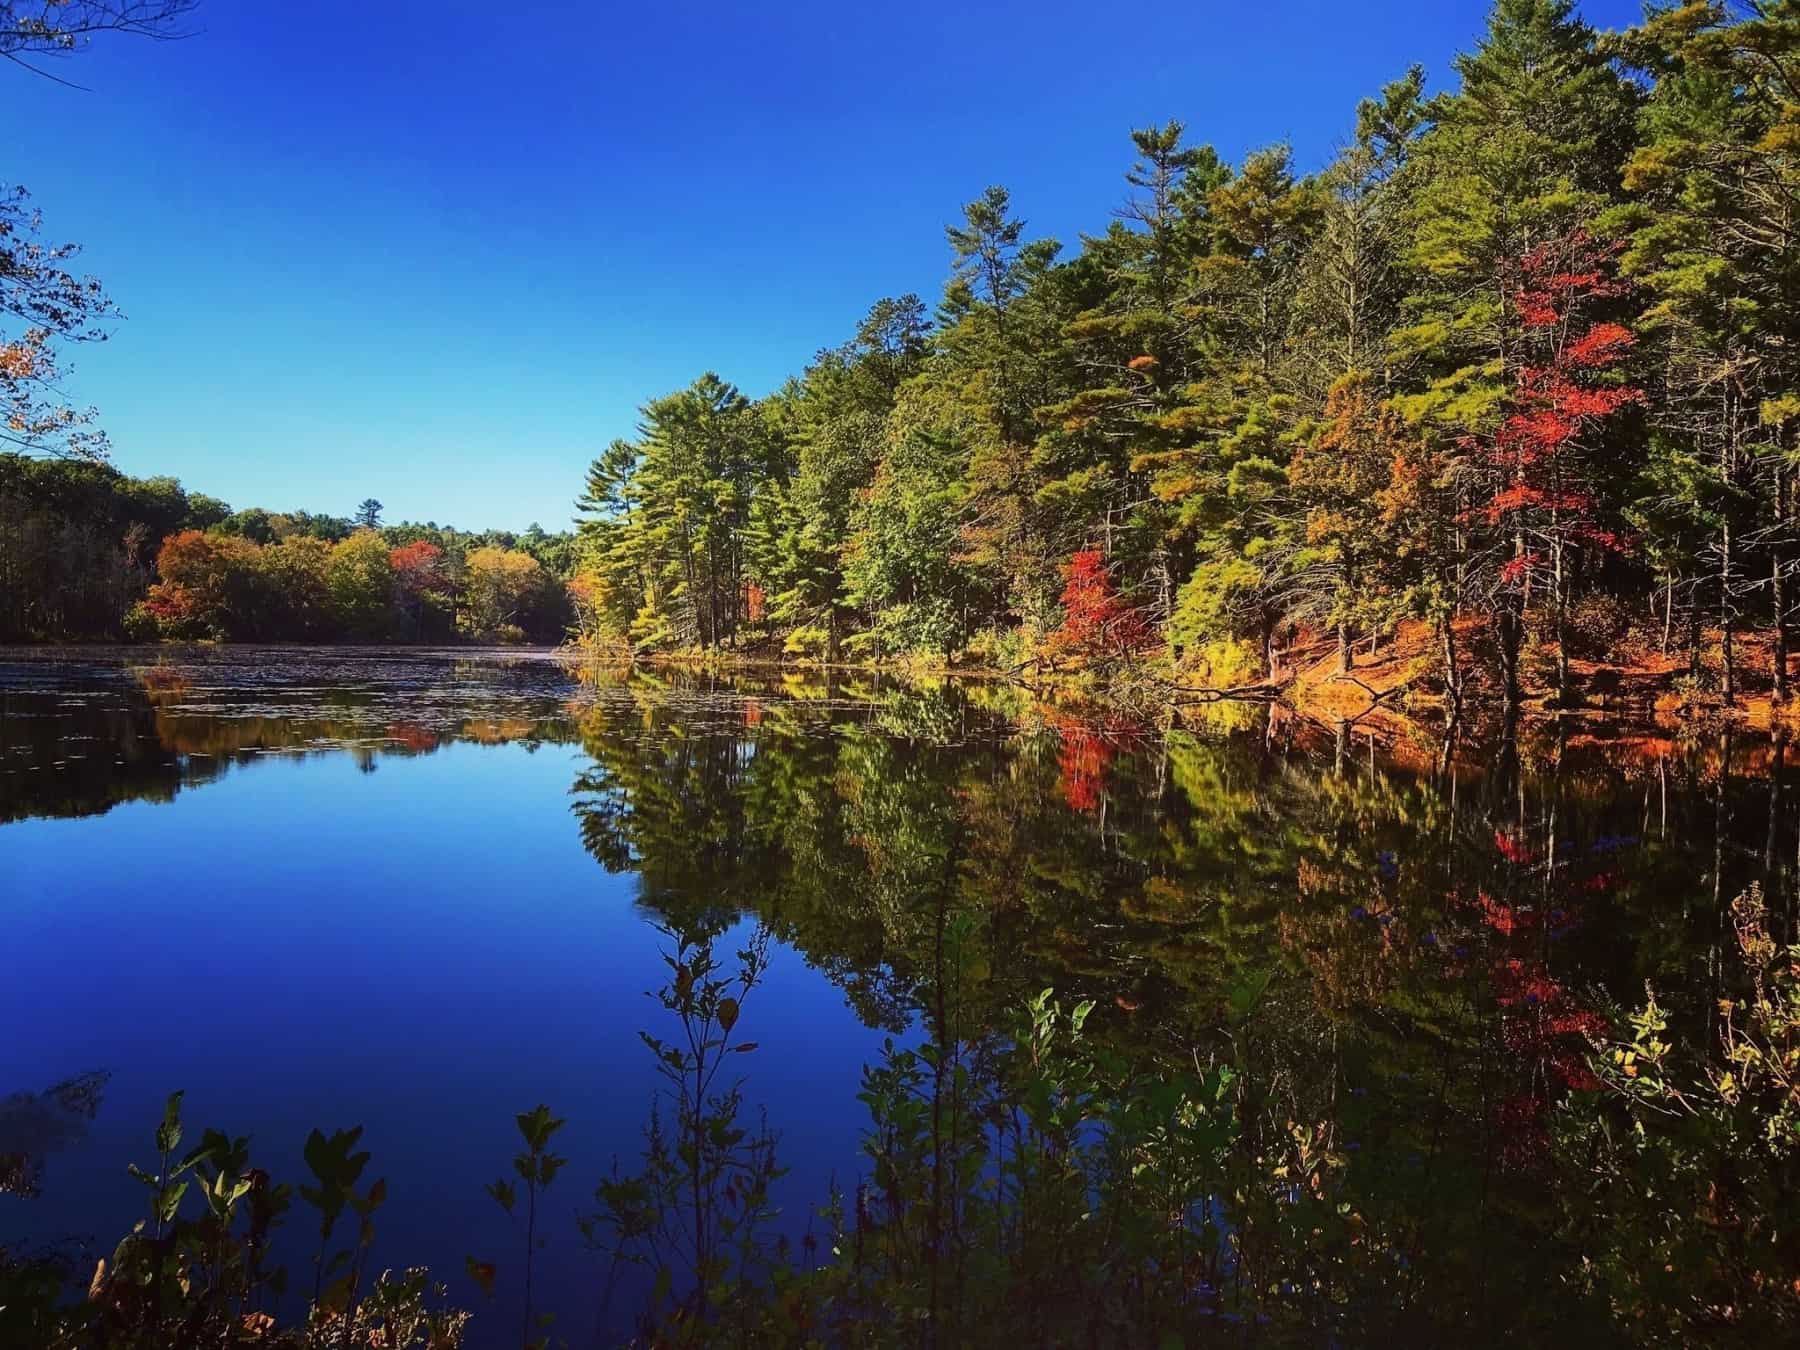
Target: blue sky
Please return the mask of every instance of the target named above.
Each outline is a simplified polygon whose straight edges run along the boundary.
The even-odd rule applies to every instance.
[[[479,527],[565,526],[587,462],[612,437],[631,434],[637,405],[712,368],[755,396],[843,337],[873,299],[912,290],[934,301],[947,269],[943,225],[989,182],[1005,183],[1035,236],[1099,231],[1123,192],[1130,128],[1177,117],[1229,156],[1284,138],[1311,168],[1348,132],[1356,100],[1419,60],[1442,88],[1451,56],[1482,30],[1481,0],[1205,0],[1133,6],[1053,3],[775,4],[402,0],[358,7],[207,0],[189,40],[168,45],[116,39],[55,68],[89,93],[0,71],[0,105],[15,130],[9,177],[31,189],[52,237],[75,240],[128,316],[110,342],[74,352],[73,397],[99,405],[121,469],[174,475],[233,504],[347,513],[365,495],[387,503],[387,516]],[[1589,20],[1613,28],[1637,16],[1638,0],[1586,0]]]

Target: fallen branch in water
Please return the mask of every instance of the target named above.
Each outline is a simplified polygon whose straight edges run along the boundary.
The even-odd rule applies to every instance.
[[[1164,692],[1197,696],[1186,701],[1187,704],[1200,704],[1227,701],[1275,701],[1286,689],[1289,684],[1261,682],[1224,688],[1187,685],[1160,679],[1156,682]]]
[[[1416,677],[1411,677],[1385,690],[1379,690],[1360,678],[1351,673],[1339,673],[1331,678],[1338,681],[1347,681],[1356,685],[1367,693],[1371,701],[1371,708],[1377,706],[1384,700],[1406,690],[1413,684]]]
[[[1370,700],[1368,707],[1353,716],[1341,720],[1345,726],[1354,726],[1363,719],[1378,711],[1385,700],[1408,689],[1415,681],[1417,677],[1411,677],[1385,690],[1378,690],[1356,676],[1346,673],[1340,673],[1332,678],[1339,680],[1345,680],[1355,684],[1365,691]]]

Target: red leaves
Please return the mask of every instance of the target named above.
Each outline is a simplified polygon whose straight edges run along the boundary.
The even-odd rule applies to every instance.
[[[422,540],[390,550],[389,558],[396,580],[402,591],[410,595],[447,592],[449,588],[448,580],[443,571],[443,551],[430,541]]]
[[[202,607],[199,599],[191,589],[179,582],[160,582],[150,587],[143,602],[146,610],[163,623],[180,624],[199,618]]]
[[[1073,554],[1063,570],[1066,582],[1061,598],[1064,615],[1063,623],[1047,637],[1046,646],[1051,653],[1064,653],[1088,659],[1135,654],[1155,644],[1155,632],[1142,611],[1126,603],[1117,593],[1100,549],[1084,549]]]
[[[1483,888],[1471,903],[1492,938],[1493,955],[1489,978],[1497,1015],[1497,1032],[1516,1090],[1497,1105],[1492,1116],[1501,1164],[1514,1171],[1539,1172],[1547,1160],[1546,1112],[1564,1092],[1596,1086],[1588,1061],[1589,1042],[1608,1033],[1609,1020],[1580,1001],[1551,971],[1549,961],[1554,942],[1573,929],[1579,919],[1567,897],[1610,890],[1616,876],[1605,871],[1583,878],[1569,856],[1536,845],[1521,828],[1496,828],[1492,842],[1513,881],[1525,882],[1524,869],[1532,869],[1529,889],[1506,899]]]
[[[1621,325],[1614,323],[1602,323],[1596,325],[1566,348],[1563,361],[1572,366],[1589,369],[1603,369],[1615,365],[1627,355],[1635,342],[1635,335]]]
[[[1058,712],[1052,719],[1059,741],[1058,760],[1060,789],[1067,804],[1074,810],[1090,814],[1098,811],[1103,801],[1108,771],[1120,750],[1134,747],[1140,740],[1140,728],[1124,719],[1089,720]]]
[[[1615,371],[1634,349],[1635,335],[1620,323],[1590,318],[1596,304],[1625,295],[1627,287],[1611,274],[1615,248],[1578,231],[1533,250],[1520,260],[1522,279],[1514,299],[1534,357],[1515,368],[1509,411],[1484,447],[1490,486],[1486,501],[1475,500],[1473,515],[1511,533],[1517,541],[1511,555],[1497,565],[1497,583],[1506,590],[1523,590],[1547,553],[1587,545],[1621,552],[1624,541],[1597,521],[1600,504],[1588,486],[1596,443],[1609,418],[1646,398],[1642,389],[1619,381]]]
[[[1532,568],[1542,562],[1542,555],[1534,551],[1528,551],[1506,561],[1499,569],[1499,580],[1508,587],[1516,587],[1529,575]]]
[[[1577,514],[1587,511],[1593,504],[1593,497],[1585,492],[1573,491],[1554,492],[1525,484],[1516,484],[1497,493],[1488,503],[1486,513],[1489,523],[1497,523],[1505,516],[1515,512],[1530,509]]]
[[[1088,728],[1073,724],[1061,730],[1059,755],[1060,787],[1071,809],[1090,814],[1099,810],[1104,790],[1106,773],[1114,757],[1114,749],[1105,739]]]
[[[1514,832],[1496,830],[1494,834],[1494,846],[1504,859],[1516,865],[1528,865],[1536,861],[1537,853],[1527,841]]]

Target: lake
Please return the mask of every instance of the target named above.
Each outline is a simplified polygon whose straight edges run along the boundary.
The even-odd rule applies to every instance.
[[[571,672],[545,652],[218,648],[209,650],[0,650],[0,870],[9,977],[1,987],[0,1240],[106,1253],[145,1208],[126,1163],[150,1164],[164,1097],[182,1089],[187,1123],[251,1136],[259,1164],[295,1180],[307,1131],[357,1125],[390,1194],[377,1222],[376,1265],[430,1265],[479,1316],[473,1344],[503,1344],[522,1302],[503,1278],[492,1314],[463,1271],[468,1256],[516,1266],[519,1239],[482,1187],[510,1171],[517,1114],[543,1101],[568,1122],[555,1146],[570,1161],[545,1199],[537,1297],[575,1344],[630,1317],[601,1301],[609,1270],[575,1232],[600,1178],[637,1158],[661,1079],[640,1033],[667,1037],[675,1019],[656,998],[680,935],[715,935],[721,960],[766,931],[769,967],[737,1013],[743,1102],[777,1138],[776,1228],[803,1243],[829,1193],[868,1177],[863,1073],[888,1040],[916,1044],[941,1021],[948,942],[967,1033],[1001,1029],[1041,989],[1095,1004],[1084,1034],[1128,1061],[1255,1060],[1299,1117],[1332,1131],[1342,1189],[1365,1212],[1414,1235],[1401,1299],[1481,1338],[1551,1322],[1558,1314],[1557,1192],[1540,1165],[1562,1100],[1586,1086],[1584,1035],[1655,989],[1678,1014],[1700,1019],[1717,991],[1729,900],[1754,880],[1791,921],[1799,842],[1784,739],[1723,726],[1696,733],[1576,721],[1533,728],[1509,755],[1479,742],[1444,749],[1425,732],[1324,727],[1278,709],[1234,708],[1220,725],[1186,730],[1042,705],[1003,683]],[[283,1252],[303,1268],[309,1248],[290,1233]]]

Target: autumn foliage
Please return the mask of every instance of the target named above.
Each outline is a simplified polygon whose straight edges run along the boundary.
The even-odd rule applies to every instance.
[[[1157,644],[1154,628],[1141,610],[1131,605],[1118,594],[1100,550],[1089,548],[1074,553],[1063,569],[1065,584],[1061,597],[1063,620],[1049,635],[1044,646],[1052,657],[1067,657],[1086,662],[1124,658],[1140,654]]]
[[[157,581],[150,586],[140,607],[144,625],[163,637],[277,640],[441,640],[460,635],[489,639],[554,641],[560,634],[564,601],[558,584],[535,559],[518,550],[484,546],[453,560],[440,546],[425,539],[391,548],[376,531],[362,529],[335,543],[295,534],[265,545],[238,535],[189,528],[167,537],[156,558]]]
[[[1515,302],[1529,355],[1515,369],[1509,409],[1488,449],[1493,486],[1481,510],[1487,524],[1512,543],[1497,577],[1503,588],[1523,591],[1548,568],[1557,573],[1571,550],[1585,546],[1619,551],[1624,541],[1599,521],[1594,483],[1599,429],[1623,409],[1644,402],[1644,390],[1619,378],[1618,369],[1633,351],[1635,336],[1621,324],[1592,317],[1596,310],[1626,294],[1628,288],[1611,273],[1615,250],[1580,231],[1529,252],[1521,262],[1522,281]]]

